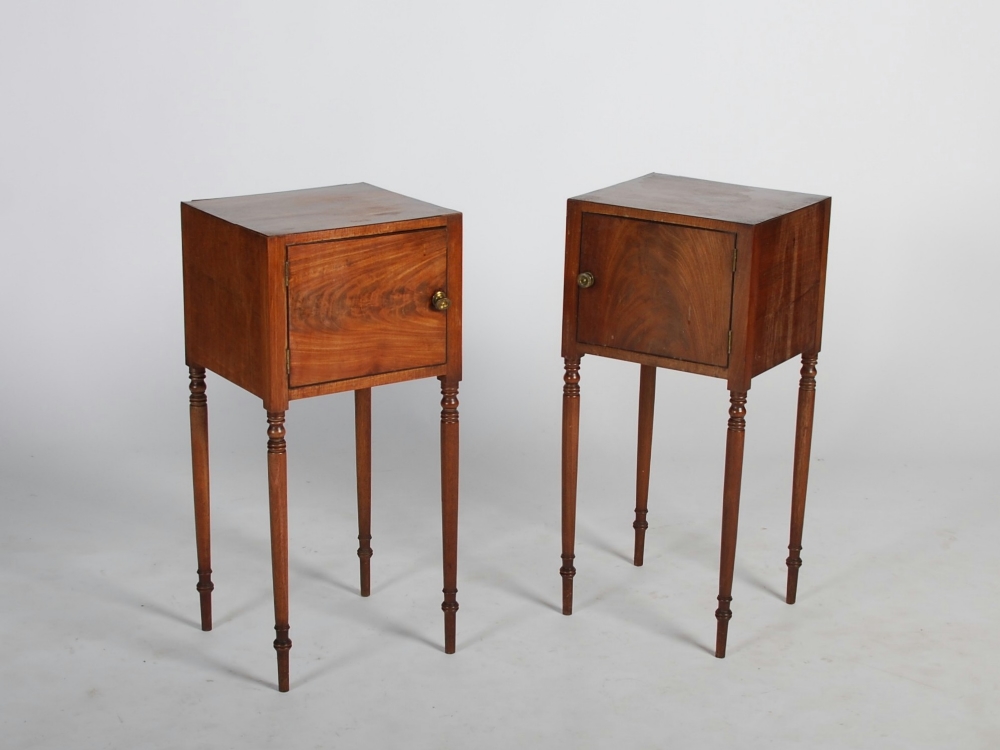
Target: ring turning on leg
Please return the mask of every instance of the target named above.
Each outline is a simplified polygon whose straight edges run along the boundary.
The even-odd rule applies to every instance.
[[[796,600],[799,570],[802,564],[801,556],[803,524],[808,480],[816,386],[816,366],[818,358],[814,355],[803,355],[798,399],[793,474],[792,504],[791,513],[789,555],[785,562],[788,568],[787,578],[786,599],[787,604],[794,604]]]
[[[445,624],[445,652],[452,655],[456,649],[456,617],[459,606],[456,598],[457,594],[458,497],[459,483],[459,441],[458,382],[440,376],[442,397],[441,428],[441,470],[444,600],[442,604]]]
[[[562,565],[559,572],[562,577],[562,610],[564,615],[572,615],[573,603],[573,579],[576,573],[574,561],[578,463],[580,392],[580,357],[565,357],[565,364],[563,397],[562,440]]]
[[[371,538],[371,388],[355,390],[355,415],[356,465],[359,539],[359,547],[357,551],[360,567],[360,591],[362,597],[370,596],[370,561],[373,553],[370,544]]]
[[[207,407],[205,368],[190,366],[189,370],[190,386],[189,404],[192,454],[192,465],[198,569],[198,581],[196,589],[199,593],[200,603],[201,625],[203,631],[212,631],[212,594],[214,587],[211,577],[210,506]]]
[[[731,606],[740,495],[744,445],[747,392],[731,392],[726,450],[720,566],[719,605],[715,613],[717,620],[716,657],[725,658],[729,623],[732,616]]]
[[[287,467],[284,419],[286,414],[282,412],[267,412],[268,430],[267,448],[272,566],[276,638],[273,643],[277,656],[279,691],[286,693],[289,689],[289,653],[292,643],[288,636],[289,629],[288,564],[287,483]]]
[[[633,526],[635,532],[634,555],[634,565],[643,566],[645,533],[648,527],[647,518],[649,483],[655,392],[656,370],[654,366],[642,365],[640,377],[639,411],[638,424],[636,498],[635,519]]]

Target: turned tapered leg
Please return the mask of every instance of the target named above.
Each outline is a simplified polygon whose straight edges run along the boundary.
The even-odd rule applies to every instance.
[[[287,513],[287,470],[285,432],[285,412],[267,412],[268,430],[268,469],[272,570],[276,637],[273,644],[277,654],[279,692],[289,691],[289,653],[292,643],[288,636],[288,536]]]
[[[562,434],[562,565],[560,572],[562,579],[562,610],[564,615],[571,615],[573,606],[573,579],[576,573],[574,561],[578,465],[580,392],[580,357],[565,357],[563,400]]]
[[[802,562],[800,557],[810,458],[816,383],[816,366],[818,358],[815,354],[802,356],[801,377],[799,387],[794,458],[789,554],[786,563],[788,568],[786,598],[787,604],[794,604],[796,600],[798,575]]]
[[[731,393],[726,450],[720,567],[719,605],[716,611],[717,625],[716,657],[725,658],[729,622],[732,616],[730,607],[734,569],[744,446],[747,392],[735,392]]]
[[[443,561],[444,599],[442,606],[445,622],[445,653],[454,654],[456,649],[456,617],[459,606],[457,599],[458,498],[459,476],[459,442],[458,383],[440,376],[442,394],[441,431],[441,473],[443,540]]]
[[[205,368],[191,366],[189,370],[190,384],[190,416],[195,524],[198,570],[198,582],[196,587],[200,597],[201,626],[203,631],[210,631],[212,627],[212,593],[214,585],[211,579],[210,508],[208,440],[207,406]]]
[[[635,519],[633,526],[635,532],[634,565],[643,566],[645,532],[649,526],[646,519],[648,497],[653,425],[656,373],[656,367],[642,364],[640,377],[636,493]]]
[[[355,418],[356,460],[359,542],[357,553],[360,561],[360,584],[361,596],[366,597],[370,595],[370,562],[373,552],[370,545],[371,535],[371,388],[355,390]]]

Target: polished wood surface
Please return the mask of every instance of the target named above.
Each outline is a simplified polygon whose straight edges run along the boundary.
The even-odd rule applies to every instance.
[[[819,350],[831,198],[653,174],[568,200],[562,350],[563,357],[588,353],[727,379],[728,390],[749,390],[751,377],[809,348]],[[575,279],[593,255],[593,262],[610,264],[615,284],[601,292],[600,274],[592,288],[580,290]],[[691,245],[681,272],[669,265],[639,262],[651,255],[671,258],[670,243]],[[707,259],[697,253],[694,236],[732,239],[727,253],[719,245]],[[649,329],[659,330],[665,343],[655,351],[643,344]],[[720,336],[717,324],[728,292],[732,311]],[[635,224],[618,239],[600,229],[618,225]],[[636,296],[643,293],[651,310],[645,319],[637,312]],[[615,331],[615,313],[628,315],[634,326]],[[608,320],[599,339],[588,319]],[[693,304],[698,279],[705,301]],[[658,229],[643,229],[649,222]],[[688,269],[708,264],[705,270]]]
[[[448,317],[430,306],[433,293],[447,288],[447,230],[442,228],[288,247],[289,273],[288,282],[290,369],[289,384],[293,387],[442,364],[446,362],[446,333]]]
[[[210,495],[207,405],[205,368],[193,366],[189,368],[190,390],[189,402],[192,456],[193,491],[194,495],[198,582],[196,588],[199,593],[200,603],[201,625],[203,631],[212,631],[212,592],[214,588],[211,577]]]
[[[301,191],[181,203],[185,296],[185,344],[188,365],[201,365],[262,398],[268,411],[287,410],[289,400],[445,374],[461,378],[461,214],[362,183]],[[300,247],[364,237],[377,249],[385,244],[385,237],[431,229],[444,231],[446,266],[443,289],[453,303],[445,315],[445,356],[413,367],[402,361],[386,370],[322,381],[289,380],[289,292],[285,275]],[[326,342],[315,355],[317,364],[301,351],[296,351],[297,372],[321,371],[332,343]],[[352,316],[347,323],[357,323],[358,311],[373,300],[362,293],[338,312]],[[314,315],[307,326],[315,334],[315,325],[328,330],[337,326],[337,320],[317,320]],[[398,312],[407,307],[383,290]],[[317,346],[317,336],[310,335],[308,346]]]
[[[820,346],[822,305],[821,296],[824,288],[830,204],[827,200],[814,207],[777,218],[755,228],[752,255],[754,263],[755,295],[748,338],[753,341],[751,373],[755,376],[806,351],[818,351]]]
[[[808,354],[803,356],[797,409],[793,474],[789,553],[786,563],[788,568],[786,592],[786,602],[793,605],[796,601],[799,570],[802,564],[801,555],[805,505],[807,491],[815,399],[818,356]]]
[[[639,407],[637,447],[637,464],[635,520],[633,526],[635,533],[633,562],[635,566],[643,566],[645,533],[648,528],[647,516],[648,508],[649,479],[651,459],[656,379],[656,368],[651,366],[642,366],[640,372]]]
[[[185,301],[185,347],[191,378],[191,437],[202,625],[211,628],[211,584],[205,368],[260,396],[268,416],[268,473],[277,661],[280,691],[289,689],[287,475],[284,419],[290,400],[354,390],[361,594],[370,595],[371,519],[371,387],[426,377],[442,378],[441,464],[444,561],[445,651],[456,650],[458,462],[458,385],[462,375],[462,214],[362,183],[272,194],[186,202],[181,205]],[[430,298],[439,290],[451,301],[447,309],[433,309]]]
[[[641,366],[637,467],[634,563],[641,566],[646,544],[649,480],[656,368],[661,367],[724,379],[732,397],[726,453],[716,655],[724,657],[730,619],[743,457],[746,397],[753,377],[800,354],[804,357],[796,434],[787,601],[795,602],[812,428],[815,362],[821,344],[831,199],[827,197],[653,174],[570,199],[567,204],[562,343],[561,352],[566,364],[563,410],[562,480],[563,612],[572,612],[579,423],[579,361],[585,353],[637,363]],[[581,272],[593,274],[593,285],[577,285]]]
[[[462,381],[462,338],[463,280],[463,234],[462,213],[452,212],[445,216],[447,232],[448,261],[447,268],[447,283],[444,289],[452,303],[447,312],[447,376],[455,382]]]
[[[268,359],[268,257],[266,240],[242,227],[223,223],[186,205],[181,204],[186,352],[188,364],[204,367],[262,398],[268,394],[269,374],[266,364]]]
[[[680,217],[704,219],[750,225],[759,224],[825,200],[822,196],[723,183],[699,179],[651,173],[644,176],[579,196],[575,200],[615,207],[632,208],[660,213],[668,212]]]
[[[359,540],[358,554],[360,566],[360,592],[363,597],[369,596],[371,583],[370,572],[370,563],[373,552],[370,545],[371,537],[371,388],[354,390],[355,404],[355,428],[356,470]]]
[[[359,226],[384,225],[437,217],[454,213],[450,210],[364,183],[350,184],[254,195],[191,201],[190,205],[205,213],[264,236],[280,236],[327,231]]]
[[[577,340],[584,343],[718,366],[728,364],[735,234],[588,213],[583,215],[580,268],[596,278],[592,287],[579,290],[577,320]]]

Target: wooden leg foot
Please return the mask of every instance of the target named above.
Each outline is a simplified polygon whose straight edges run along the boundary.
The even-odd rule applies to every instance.
[[[715,613],[717,620],[717,628],[715,656],[718,658],[724,658],[726,654],[726,650],[728,631],[728,626],[732,616],[730,605],[733,598],[718,596],[719,606]]]
[[[286,625],[282,627],[276,626],[275,629],[277,636],[273,644],[277,655],[278,683],[279,692],[289,692],[289,654],[292,644],[291,640],[288,637],[289,627]]]
[[[458,491],[459,487],[459,443],[458,382],[440,376],[442,394],[441,431],[441,467],[444,599],[442,606],[445,629],[445,653],[454,654],[456,649],[456,617],[459,607],[457,600]]]
[[[787,577],[786,602],[793,605],[796,600],[799,571],[802,564],[801,556],[804,516],[808,479],[816,385],[816,366],[818,359],[816,355],[803,355],[799,388],[795,443],[789,553],[786,563],[788,568]]]
[[[214,585],[211,579],[211,569],[206,570],[198,569],[199,581],[196,588],[199,593],[200,605],[201,629],[204,631],[211,631],[213,626],[212,613],[212,593],[214,589]]]
[[[198,582],[196,588],[199,593],[201,624],[202,631],[212,631],[212,594],[214,587],[211,577],[210,506],[207,406],[205,368],[191,366],[189,370],[190,386],[189,410],[190,417],[196,540],[198,565]]]
[[[560,574],[562,578],[562,611],[564,615],[571,615],[573,610],[573,579],[576,573],[574,565],[575,555],[575,529],[577,494],[580,400],[580,357],[565,357],[562,424],[562,549]]]
[[[563,565],[560,569],[560,574],[562,577],[562,613],[565,615],[571,615],[573,610],[573,579],[576,573],[576,569],[573,565],[574,555],[562,555]]]
[[[786,561],[788,568],[787,574],[786,599],[786,604],[793,604],[796,602],[799,567],[803,564],[798,554],[801,552],[801,548],[795,548],[789,547],[790,554]]]
[[[459,609],[459,605],[456,599],[457,590],[442,589],[445,598],[442,604],[442,610],[444,614],[445,648],[445,654],[454,654],[456,650],[456,629],[457,613]]]

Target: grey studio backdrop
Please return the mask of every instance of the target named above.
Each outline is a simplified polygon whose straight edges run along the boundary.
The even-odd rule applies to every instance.
[[[260,747],[561,748],[649,747],[984,748],[1000,744],[997,569],[996,298],[1000,55],[993,2],[168,3],[7,3],[0,26],[3,263],[0,578],[0,734],[8,748]],[[463,212],[465,225],[465,378],[459,395],[462,436],[458,654],[441,653],[437,381],[381,387],[374,392],[373,597],[358,597],[351,395],[293,402],[287,420],[290,470],[292,693],[276,693],[268,547],[264,412],[258,400],[210,374],[208,386],[212,471],[216,630],[198,631],[183,342],[179,201],[363,181]],[[638,365],[584,357],[576,611],[570,619],[559,615],[559,337],[566,198],[652,171],[833,196],[824,351],[820,354],[814,451],[798,605],[782,603],[798,363],[787,363],[757,378],[749,395],[744,488],[728,658],[712,659],[727,396],[723,381],[660,370],[645,567],[630,566]]]

